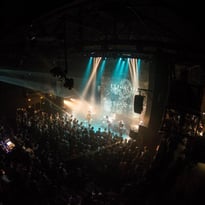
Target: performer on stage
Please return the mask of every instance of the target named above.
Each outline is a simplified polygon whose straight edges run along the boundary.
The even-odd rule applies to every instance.
[[[120,120],[119,123],[119,135],[121,138],[123,134],[124,124],[123,120]]]
[[[91,120],[92,117],[91,112],[92,111],[88,110],[87,117],[88,124],[90,124]]]
[[[110,118],[106,115],[106,120],[108,132],[112,131],[111,130],[111,122]]]

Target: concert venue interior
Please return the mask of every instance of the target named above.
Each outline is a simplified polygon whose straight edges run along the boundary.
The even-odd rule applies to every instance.
[[[123,57],[89,57],[78,57],[81,61],[81,65],[71,65],[77,68],[77,73],[72,72],[73,76],[74,86],[70,89],[64,86],[64,80],[60,77],[64,77],[52,73],[53,69],[60,73],[61,69],[55,66],[49,73],[44,73],[29,71],[23,71],[7,69],[3,69],[0,71],[2,75],[1,81],[12,85],[23,86],[27,92],[28,97],[23,99],[24,106],[30,106],[29,109],[34,109],[41,103],[41,109],[48,108],[50,105],[58,107],[60,112],[64,112],[65,115],[72,115],[87,126],[91,123],[94,127],[95,131],[99,128],[103,129],[107,129],[118,134],[119,130],[119,122],[123,123],[122,132],[124,138],[129,137],[130,130],[138,132],[139,126],[146,126],[147,128],[150,113],[148,111],[147,104],[148,96],[151,100],[152,93],[149,89],[149,71],[150,63],[151,62],[135,58]],[[135,95],[143,96],[142,110],[138,111],[135,111]],[[55,96],[59,99],[58,103],[54,102],[50,96]],[[44,102],[51,100],[49,104]]]
[[[21,0],[11,5],[5,2],[0,10],[2,14],[0,41],[0,187],[0,205],[26,204],[37,205],[130,205],[139,203],[143,205],[164,204],[193,204],[203,200],[205,173],[205,105],[204,33],[200,23],[202,18],[199,6],[186,3],[186,11],[183,2],[179,3],[175,0],[155,3],[150,0],[124,1],[109,0],[101,1],[79,0],[51,2],[45,4],[37,1],[31,5]],[[189,11],[197,13],[190,18]]]

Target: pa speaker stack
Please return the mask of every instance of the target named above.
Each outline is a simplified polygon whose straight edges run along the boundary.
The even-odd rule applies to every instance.
[[[135,113],[139,113],[139,115],[142,111],[143,110],[143,106],[144,96],[140,95],[135,95],[134,102],[134,111]]]

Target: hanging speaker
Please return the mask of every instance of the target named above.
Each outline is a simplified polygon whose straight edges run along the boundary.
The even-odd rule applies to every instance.
[[[143,110],[143,106],[144,96],[140,95],[135,95],[134,102],[134,111],[135,113],[139,113],[139,115],[142,111]]]

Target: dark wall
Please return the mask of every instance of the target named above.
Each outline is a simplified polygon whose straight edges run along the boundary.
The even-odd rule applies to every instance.
[[[23,106],[23,105],[25,102],[25,89],[21,87],[15,86],[8,84],[4,83],[0,83],[0,112],[1,118],[15,118],[16,108]]]
[[[169,78],[170,62],[167,57],[159,53],[158,53],[153,60],[151,66],[150,64],[150,69],[149,82],[150,90],[152,90],[150,100],[148,103],[148,106],[151,107],[151,111],[149,124],[148,129],[144,129],[142,133],[144,136],[144,142],[145,144],[149,144],[151,146],[155,146],[160,143],[160,139],[158,134],[159,128],[160,130],[163,115],[165,107],[167,103],[168,92]]]

